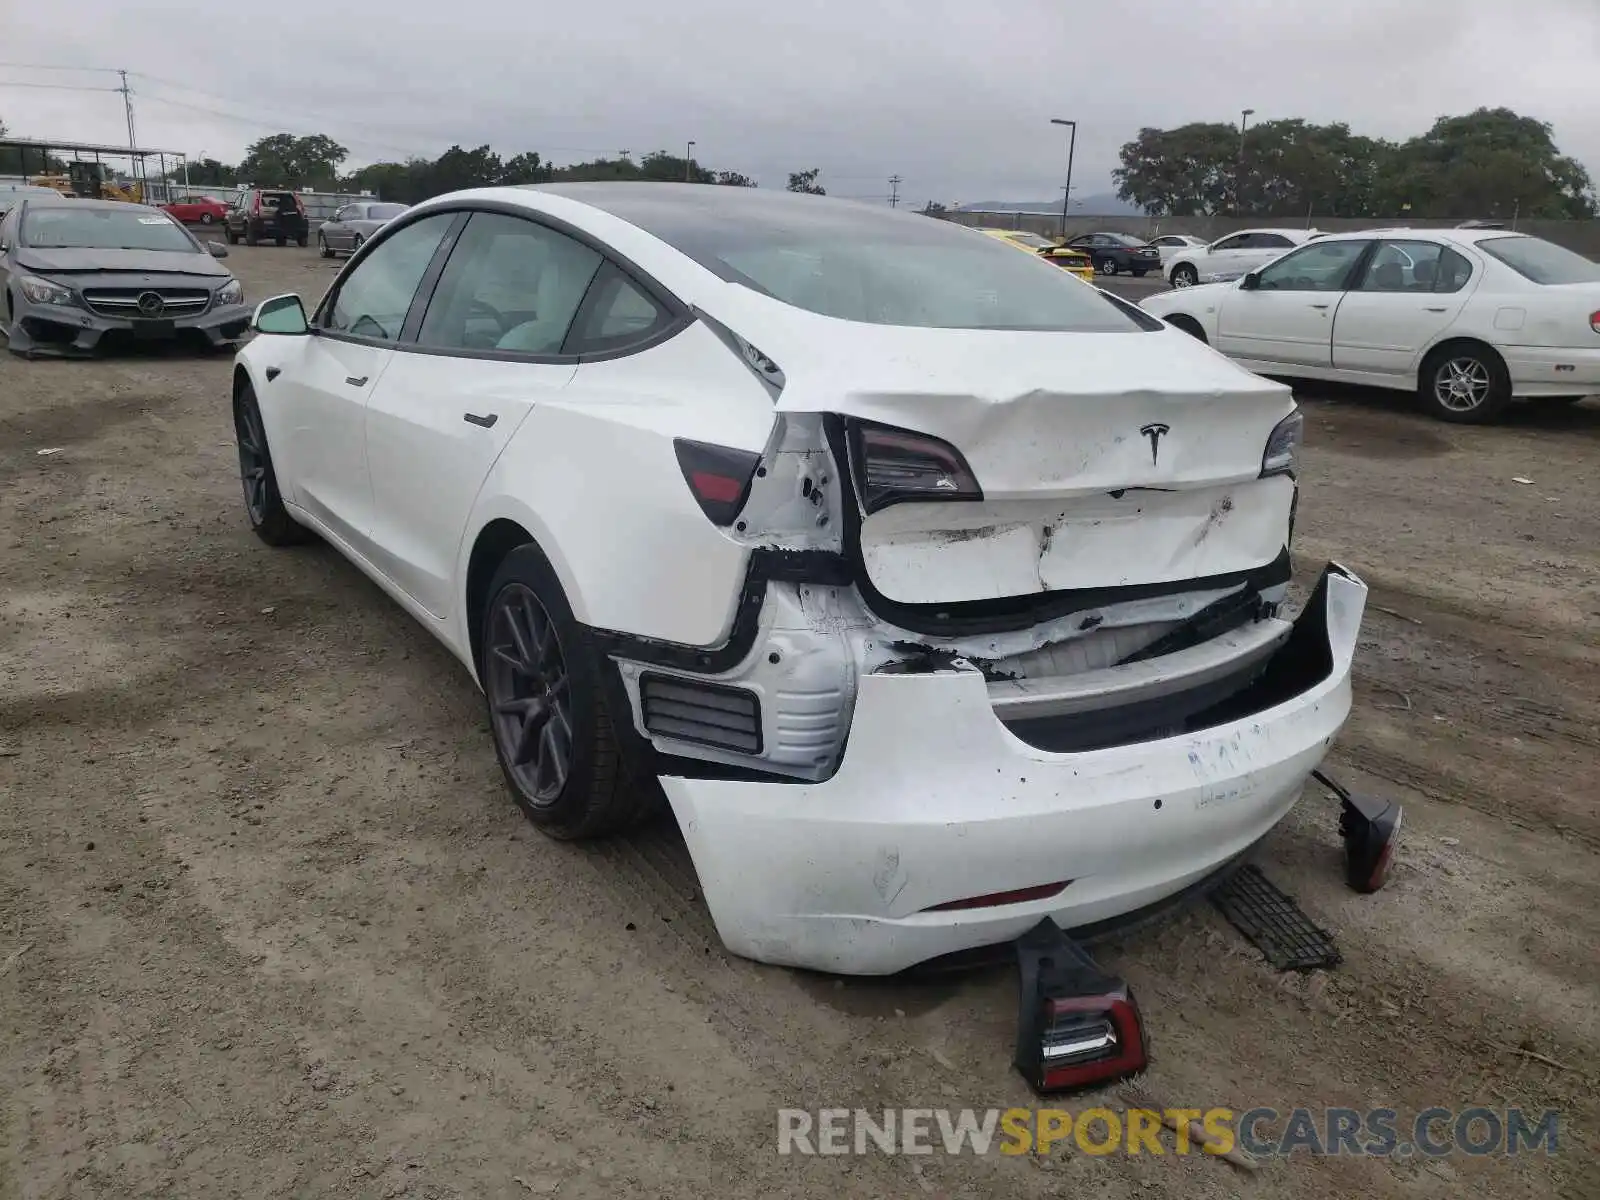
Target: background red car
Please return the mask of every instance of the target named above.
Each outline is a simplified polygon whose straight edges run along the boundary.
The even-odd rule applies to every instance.
[[[213,224],[222,220],[228,209],[227,203],[212,196],[195,194],[179,197],[161,207],[178,221],[185,223]]]

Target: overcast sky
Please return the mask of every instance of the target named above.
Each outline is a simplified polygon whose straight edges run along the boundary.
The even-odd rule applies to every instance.
[[[696,144],[695,160],[782,187],[787,172],[817,166],[830,194],[881,198],[897,173],[905,200],[1049,199],[1063,183],[1067,138],[1051,116],[1080,121],[1073,186],[1080,195],[1108,190],[1118,147],[1143,127],[1254,116],[1347,121],[1356,131],[1399,139],[1425,129],[1437,115],[1502,104],[1553,123],[1559,145],[1600,176],[1600,0],[1012,0],[999,8],[973,0],[812,0],[782,6],[753,0],[589,0],[562,4],[495,0],[245,0],[72,0],[68,3],[0,3],[0,61],[30,66],[128,69],[141,144],[236,161],[249,141],[271,132],[326,133],[350,149],[352,164],[488,143],[505,155],[532,149],[557,162]],[[115,88],[115,75],[0,67],[0,118],[19,136],[127,143],[120,95],[62,90],[57,85]]]

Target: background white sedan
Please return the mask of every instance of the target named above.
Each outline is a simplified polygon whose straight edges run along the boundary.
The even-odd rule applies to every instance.
[[[1176,289],[1203,283],[1231,281],[1272,261],[1284,252],[1315,237],[1316,230],[1281,228],[1243,230],[1220,238],[1212,243],[1163,255],[1163,272]]]
[[[1600,391],[1600,264],[1540,238],[1488,229],[1410,229],[1323,235],[1234,283],[1192,287],[1148,297],[1141,306],[1260,373],[1332,380],[1418,392],[1431,414],[1451,422],[1491,421],[1516,397],[1571,402]]]
[[[1164,272],[1176,254],[1184,251],[1202,249],[1209,244],[1203,239],[1193,235],[1181,234],[1166,234],[1152,238],[1149,243],[1158,250]]]

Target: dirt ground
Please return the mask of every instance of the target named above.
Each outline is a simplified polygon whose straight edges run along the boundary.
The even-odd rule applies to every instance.
[[[1600,686],[1600,400],[1559,412],[1520,411],[1500,429],[1448,428],[1415,415],[1401,396],[1326,389],[1303,396],[1309,432],[1296,550],[1305,573],[1334,556],[1374,586],[1357,669],[1357,706],[1329,764],[1345,780],[1407,803],[1403,850],[1388,889],[1364,898],[1342,886],[1334,804],[1310,795],[1263,849],[1264,869],[1339,937],[1345,965],[1313,976],[1278,976],[1207,906],[1102,948],[1101,959],[1136,987],[1152,1034],[1148,1089],[1169,1106],[1552,1107],[1562,1112],[1557,1156],[1276,1160],[1249,1176],[1214,1158],[1092,1157],[1064,1146],[1048,1157],[804,1158],[776,1154],[777,1108],[1026,1106],[1032,1098],[1009,1067],[1016,984],[1007,970],[928,981],[838,981],[734,960],[719,947],[670,824],[609,845],[558,845],[527,827],[503,792],[476,691],[455,660],[325,546],[273,552],[250,535],[241,507],[227,400],[229,359],[176,355],[31,365],[0,354],[0,1197],[828,1197],[837,1196],[1532,1197],[1600,1195],[1592,1170],[1600,1105]],[[254,299],[292,288],[313,299],[333,276],[311,251],[262,247],[230,258]]]

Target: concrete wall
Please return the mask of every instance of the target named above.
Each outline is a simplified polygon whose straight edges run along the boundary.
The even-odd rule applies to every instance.
[[[1117,216],[1102,217],[1075,215],[1067,220],[1068,237],[1091,232],[1123,232],[1146,238],[1163,233],[1189,234],[1211,240],[1242,228],[1279,226],[1303,228],[1308,224],[1303,214],[1296,218],[1241,218],[1226,216],[1160,218]],[[1525,220],[1517,222],[1516,230],[1560,244],[1592,258],[1600,259],[1600,220]],[[1023,229],[1053,237],[1060,233],[1060,216],[1029,213],[954,213],[949,217],[965,225],[989,228]],[[1426,228],[1449,228],[1460,223],[1454,220],[1406,220],[1402,218],[1312,218],[1310,225],[1323,231],[1340,232],[1404,224]]]

